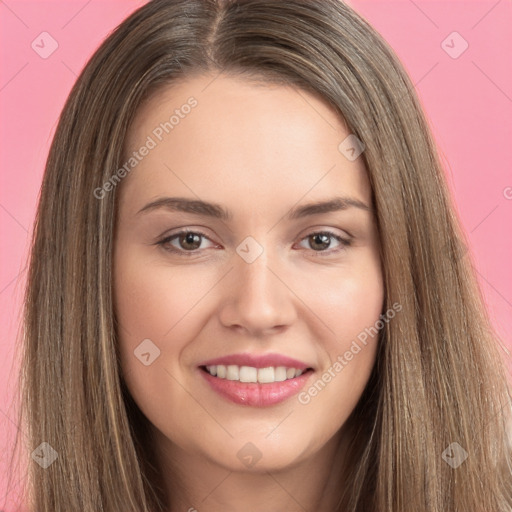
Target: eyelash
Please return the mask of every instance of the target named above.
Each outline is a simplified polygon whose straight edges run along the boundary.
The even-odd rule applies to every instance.
[[[208,236],[200,231],[190,230],[183,230],[166,237],[155,244],[162,247],[168,252],[187,257],[196,255],[202,249],[197,249],[193,251],[185,251],[167,245],[173,240],[181,235],[185,235],[190,233],[198,235],[206,239],[210,240]],[[300,242],[310,237],[317,235],[327,235],[337,240],[341,244],[340,248],[334,250],[312,251],[315,257],[324,257],[341,252],[351,245],[352,241],[350,239],[344,238],[328,230],[326,231],[316,231],[309,234],[302,238]]]

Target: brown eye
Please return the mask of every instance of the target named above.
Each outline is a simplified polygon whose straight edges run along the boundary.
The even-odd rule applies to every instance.
[[[314,234],[309,236],[309,238],[311,242],[311,246],[316,250],[317,247],[320,250],[328,249],[331,243],[330,238],[330,236],[324,233],[317,233],[319,234]]]
[[[178,242],[182,248],[190,250],[194,250],[198,249],[201,244],[201,235],[191,232],[187,232],[182,234],[178,235]]]
[[[156,244],[162,246],[167,251],[180,254],[181,255],[188,256],[195,255],[198,251],[199,253],[202,239],[209,239],[206,235],[197,231],[191,231],[185,230],[166,237]],[[176,244],[172,244],[170,243],[176,240]]]
[[[323,231],[321,232],[315,232],[310,234],[303,239],[308,241],[308,245],[312,248],[312,251],[320,256],[333,254],[345,249],[352,244],[350,240],[342,237],[330,231]],[[339,247],[328,251],[332,244],[332,239],[335,239],[339,243]]]
[[[169,252],[185,256],[192,256],[201,252],[200,246],[203,239],[210,240],[203,232],[185,230],[166,237],[157,243]],[[351,240],[342,237],[330,231],[313,232],[301,240],[307,240],[310,247],[310,252],[317,253],[318,256],[328,256],[346,249],[351,244]],[[332,239],[337,240],[339,248],[330,249],[332,243]]]

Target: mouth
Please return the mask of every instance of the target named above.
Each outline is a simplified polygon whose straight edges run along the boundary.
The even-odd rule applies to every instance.
[[[299,369],[291,367],[274,367],[258,368],[246,366],[228,365],[204,365],[199,367],[201,374],[207,382],[212,390],[222,397],[235,404],[259,407],[266,407],[283,402],[299,392],[315,372],[312,368]]]
[[[312,372],[313,368],[299,369],[292,367],[283,367],[285,366],[260,368],[247,366],[229,365],[210,365],[208,366],[200,366],[199,368],[210,375],[217,378],[244,383],[254,383],[265,384],[278,382],[282,382],[296,378],[308,372]]]

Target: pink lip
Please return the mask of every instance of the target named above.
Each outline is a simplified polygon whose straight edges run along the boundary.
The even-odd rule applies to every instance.
[[[305,370],[312,367],[311,366],[292,358],[278,354],[253,355],[240,353],[209,360],[200,364],[199,366],[226,365],[248,366],[258,368],[274,367],[285,366],[283,367]]]
[[[260,407],[265,407],[279,403],[298,393],[304,386],[306,382],[311,376],[313,372],[309,371],[295,378],[280,382],[268,383],[246,383],[215,377],[211,375],[205,370],[201,369],[200,372],[204,377],[213,390],[229,400],[237,404]]]

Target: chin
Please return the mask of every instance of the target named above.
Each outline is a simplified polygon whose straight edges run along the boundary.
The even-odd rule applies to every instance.
[[[273,439],[262,437],[256,436],[245,436],[232,439],[227,443],[219,444],[219,450],[212,453],[210,449],[206,457],[216,464],[229,471],[254,474],[279,471],[296,466],[304,459],[304,447],[309,442],[298,439],[292,441],[289,437],[287,443],[282,442],[285,437],[281,435]]]

